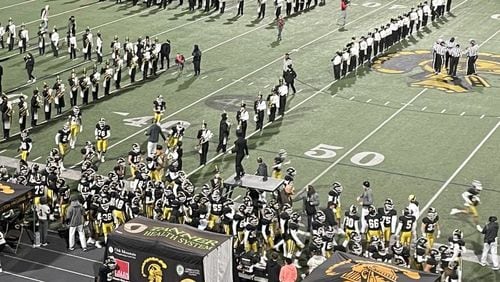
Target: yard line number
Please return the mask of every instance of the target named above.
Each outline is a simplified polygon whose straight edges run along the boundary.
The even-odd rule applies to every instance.
[[[361,166],[375,166],[383,162],[385,158],[385,156],[377,152],[365,151],[364,152],[360,152],[351,157],[350,161],[354,164]],[[337,155],[336,151],[344,149],[344,147],[332,145],[324,144],[318,144],[318,145],[304,153],[307,157],[322,159],[328,159],[333,158]]]

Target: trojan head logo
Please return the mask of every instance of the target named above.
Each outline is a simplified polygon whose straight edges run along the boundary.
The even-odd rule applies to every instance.
[[[398,272],[413,280],[417,281],[421,278],[419,273],[410,269],[401,268],[394,266],[381,264],[371,261],[358,261],[354,262],[350,260],[346,260],[329,267],[325,272],[326,276],[331,276],[341,274],[334,271],[335,269],[347,264],[351,264],[351,271],[342,271],[344,272],[340,277],[343,282],[393,282],[398,281]]]
[[[447,75],[445,67],[440,74],[434,74],[434,70],[432,66],[432,56],[429,50],[417,50],[415,51],[403,51],[386,55],[379,58],[374,62],[372,68],[379,72],[389,74],[396,74],[411,73],[410,78],[413,80],[408,84],[413,87],[419,87],[436,89],[444,91],[448,93],[462,93],[470,91],[475,87],[490,87],[488,81],[482,77],[474,75],[456,78]],[[477,72],[483,74],[495,74],[500,75],[500,55],[485,53],[480,53],[479,58],[476,63]],[[465,73],[466,65],[466,60],[461,59],[456,74],[461,75]]]
[[[163,270],[167,269],[167,266],[165,262],[161,259],[154,257],[149,257],[143,261],[141,268],[141,273],[143,277],[147,278],[147,282],[160,282],[164,281],[163,278]]]
[[[3,193],[9,195],[14,193],[15,191],[11,186],[4,184],[0,183],[0,193]]]

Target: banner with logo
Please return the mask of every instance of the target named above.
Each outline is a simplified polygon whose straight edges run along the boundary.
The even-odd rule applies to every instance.
[[[211,253],[215,253],[220,246],[228,240],[228,236],[199,230],[190,226],[156,221],[141,217],[138,217],[121,226],[110,235],[106,252],[106,256],[113,256],[117,263],[118,268],[115,272],[115,281],[134,282],[179,281],[183,282],[208,281],[204,278],[207,274],[204,264],[204,258]],[[217,268],[213,271],[220,272]],[[229,257],[224,259],[233,260]]]
[[[0,214],[8,210],[16,207],[32,198],[33,198],[33,188],[31,187],[18,184],[14,184],[0,181]]]
[[[308,276],[302,281],[317,282],[324,281],[332,282],[336,281],[341,282],[363,282],[367,281],[374,282],[410,282],[414,281],[427,282],[434,282],[439,281],[439,275],[397,266],[341,252],[335,252],[333,256],[318,267]]]

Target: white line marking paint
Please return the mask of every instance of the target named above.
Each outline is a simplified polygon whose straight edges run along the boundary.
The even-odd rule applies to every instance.
[[[427,106],[426,106],[422,108],[421,111],[425,111],[427,108]]]
[[[102,263],[102,261],[95,260],[79,256],[68,253],[62,252],[55,250],[50,249],[43,247],[36,247],[39,249],[50,252],[62,255],[63,256],[68,256],[74,258],[91,262],[96,263]],[[28,247],[32,247],[32,245],[24,243],[22,243],[20,244]]]
[[[224,78],[220,77],[222,78],[217,79],[217,81],[220,81]]]
[[[18,260],[34,264],[39,265],[50,268],[65,272],[88,278],[94,279],[95,277],[85,274],[70,270],[62,268],[61,268],[47,264],[37,262],[26,259],[13,256],[4,254],[6,255],[3,255],[12,259]]]
[[[368,103],[369,103],[373,100],[371,99],[369,99],[365,102]]]
[[[28,1],[23,2],[15,4],[14,4],[0,8],[0,10],[2,10],[17,6],[27,4],[35,1],[37,0],[30,0]]]
[[[172,75],[176,75],[177,73],[177,71],[176,71],[171,74]]]
[[[2,150],[1,149],[0,154],[1,154],[7,151],[6,149]]]
[[[331,98],[335,98],[338,94],[335,94],[331,96],[333,97]]]
[[[41,156],[38,157],[32,160],[32,162],[35,162],[42,158]]]
[[[446,112],[446,109],[444,109],[440,112],[441,114]]]
[[[384,106],[386,106],[391,102],[387,101],[385,104],[384,102]]]
[[[194,74],[192,73],[191,73],[186,76],[186,77],[190,77]]]
[[[500,125],[500,120],[488,133],[474,149],[469,155],[460,165],[455,171],[441,187],[421,210],[423,211],[427,211],[427,210],[434,202],[439,196],[460,172],[474,156],[489,138],[493,135]],[[420,216],[423,214],[425,213],[421,213]]]
[[[480,119],[482,119],[486,116],[484,114],[480,116]]]
[[[201,78],[202,80],[207,78],[209,76],[204,75],[206,76],[204,76]]]
[[[459,115],[461,116],[465,115],[466,112],[463,112]]]
[[[413,102],[429,89],[425,88],[417,94],[389,117],[367,135],[355,145],[340,157],[328,167],[307,184],[301,191],[304,190],[308,186],[313,184],[331,170],[335,166],[360,146],[367,140],[370,138],[388,123],[398,115],[409,106]]]
[[[271,84],[267,84],[262,88],[268,88],[270,85]]]
[[[248,83],[248,86],[250,86],[254,84],[253,80],[252,82]]]
[[[350,101],[354,100],[355,96],[353,96],[349,99]]]
[[[45,281],[33,278],[18,274],[6,271],[1,272],[4,274],[10,275],[24,279],[32,281],[43,282]]]
[[[296,93],[297,94],[303,91],[303,89],[299,89]]]

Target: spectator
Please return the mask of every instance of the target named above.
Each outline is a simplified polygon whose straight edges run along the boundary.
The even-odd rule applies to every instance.
[[[83,207],[78,200],[78,196],[71,196],[71,202],[70,206],[67,211],[66,219],[69,224],[69,250],[72,251],[74,250],[75,240],[75,232],[78,231],[79,240],[84,251],[88,250],[87,249],[85,234],[83,228],[85,211]]]
[[[309,232],[311,229],[312,222],[318,206],[319,206],[319,196],[312,185],[308,185],[305,190],[301,191],[294,200],[295,201],[302,200],[303,202],[303,207],[305,212],[307,216],[307,231]]]
[[[499,226],[497,222],[497,216],[490,216],[487,224],[483,228],[477,224],[476,229],[484,235],[484,239],[483,250],[480,263],[483,267],[487,265],[487,256],[491,251],[491,257],[493,264],[492,270],[499,270],[499,265],[497,253],[498,235]]]
[[[271,259],[267,262],[266,267],[266,272],[268,276],[268,282],[279,282],[280,280],[280,275],[281,265],[277,262],[278,256],[277,252],[276,254],[274,251],[271,255]]]
[[[47,203],[47,198],[45,197],[41,197],[40,200],[40,204],[36,206],[37,215],[39,224],[39,229],[41,246],[47,246],[48,244],[47,240],[49,223],[50,209],[50,208]]]
[[[278,30],[277,41],[281,41],[282,39],[282,33],[285,23],[283,15],[280,15],[277,20],[277,26]],[[281,9],[281,7],[278,8]]]
[[[281,267],[280,273],[279,276],[279,281],[282,282],[294,282],[296,281],[298,276],[296,266],[292,263],[292,259],[287,257],[286,259],[285,257],[285,266]]]
[[[316,250],[313,252],[313,256],[308,260],[307,264],[309,268],[308,270],[308,274],[309,274],[317,267],[326,261],[326,257],[322,255],[320,250]]]

